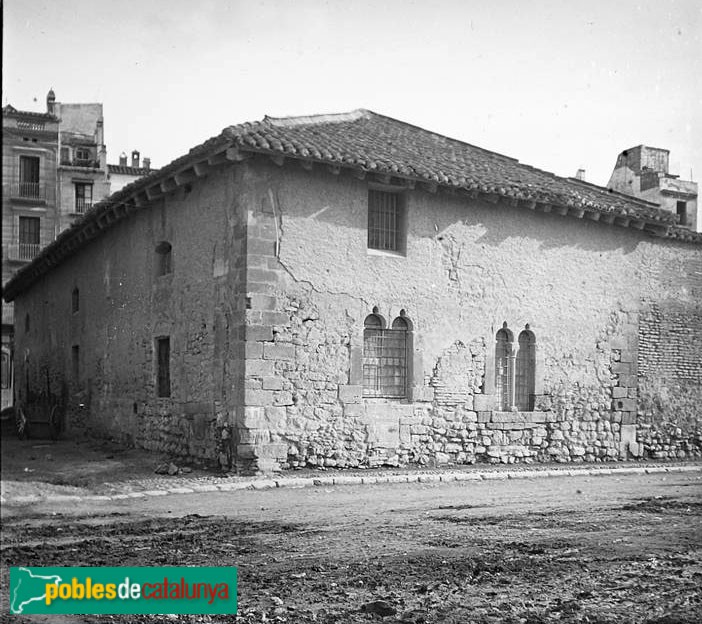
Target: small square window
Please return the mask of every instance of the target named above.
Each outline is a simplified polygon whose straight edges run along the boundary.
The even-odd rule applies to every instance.
[[[368,249],[405,253],[404,213],[403,196],[399,193],[374,190],[370,189],[368,197]]]

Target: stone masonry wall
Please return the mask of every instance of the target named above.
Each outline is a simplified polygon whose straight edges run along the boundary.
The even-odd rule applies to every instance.
[[[367,182],[320,168],[309,172],[294,165],[279,167],[262,161],[250,164],[245,183],[248,199],[249,243],[261,251],[250,258],[247,273],[252,309],[247,315],[246,408],[240,426],[242,469],[309,466],[353,466],[535,461],[611,461],[641,456],[644,425],[639,418],[638,347],[642,298],[673,297],[686,312],[694,305],[688,274],[664,272],[661,268],[700,257],[700,248],[648,238],[633,230],[416,190],[405,192],[408,230],[406,256],[366,250]],[[363,320],[374,308],[388,323],[402,312],[413,324],[408,401],[393,401],[362,398]],[[537,404],[534,412],[499,412],[494,409],[494,335],[505,320],[516,336],[528,322],[537,343]],[[677,423],[677,414],[667,409],[665,418]],[[698,441],[685,452],[698,453]]]
[[[404,255],[367,250],[368,180],[318,166],[309,171],[292,162],[280,167],[260,156],[211,172],[135,213],[57,268],[16,301],[20,319],[29,313],[31,330],[17,329],[16,381],[21,400],[27,401],[45,389],[67,406],[69,430],[112,436],[147,448],[237,467],[242,472],[313,466],[331,467],[488,462],[611,461],[643,456],[666,457],[696,456],[700,453],[699,422],[699,302],[702,298],[701,247],[650,238],[640,231],[418,189],[403,191],[407,241]],[[363,398],[363,322],[373,312],[389,323],[401,315],[409,325],[408,389],[406,401]],[[535,409],[531,412],[496,410],[495,335],[505,322],[516,338],[527,325],[535,337]],[[171,338],[171,397],[156,397],[155,339]],[[156,276],[154,247],[165,239],[173,244],[173,272]],[[672,333],[692,327],[697,334],[685,334],[662,360]],[[71,313],[71,291],[80,288],[80,311]],[[73,371],[72,349],[80,351],[79,371]]]
[[[31,320],[29,332],[18,326],[16,346],[16,381],[20,401],[28,410],[37,410],[47,392],[66,409],[67,436],[87,434],[111,437],[152,450],[232,465],[236,444],[236,418],[243,400],[243,347],[245,224],[236,185],[237,168],[211,172],[136,211],[43,278],[41,282],[16,300],[17,309]],[[170,337],[170,398],[157,397],[155,340],[160,337]],[[156,246],[163,240],[172,244],[172,273],[158,276]],[[79,311],[72,312],[72,289],[79,288]],[[75,348],[80,355],[74,363]]]

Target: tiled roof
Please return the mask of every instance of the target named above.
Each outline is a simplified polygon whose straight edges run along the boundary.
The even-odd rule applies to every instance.
[[[556,211],[581,217],[585,214],[596,220],[600,218],[607,223],[635,224],[638,229],[647,228],[651,234],[684,242],[702,244],[702,235],[676,225],[678,216],[651,203],[572,178],[566,178],[522,164],[518,160],[456,140],[423,129],[367,110],[360,109],[349,113],[285,118],[266,117],[261,121],[227,127],[218,135],[193,148],[186,154],[160,169],[149,172],[97,204],[48,246],[29,264],[23,267],[5,287],[5,298],[9,301],[88,242],[134,211],[175,186],[201,165],[236,161],[250,153],[269,154],[277,163],[282,159],[294,159],[355,170],[359,174],[407,180],[426,185],[431,189],[447,188],[496,201],[503,198],[515,205]]]
[[[120,165],[108,164],[108,173],[113,174],[118,174],[134,176],[144,176],[154,172],[158,172],[158,169],[138,167],[134,167],[125,165]]]
[[[558,206],[583,208],[666,224],[675,224],[676,216],[648,202],[610,191],[602,187],[563,177],[522,164],[518,160],[493,152],[366,110],[361,109],[346,114],[287,118],[266,118],[260,122],[231,126],[222,133],[242,149],[322,162],[431,183],[442,186]]]

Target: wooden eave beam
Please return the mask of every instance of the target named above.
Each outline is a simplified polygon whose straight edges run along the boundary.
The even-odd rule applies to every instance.
[[[314,162],[310,160],[300,160],[300,164],[303,169],[307,171],[311,171],[312,170],[314,166]]]
[[[178,187],[178,184],[174,178],[166,178],[160,182],[159,187],[162,193],[165,194],[174,190]]]
[[[146,195],[149,200],[153,200],[161,196],[163,193],[160,186],[156,186],[147,187],[145,190]]]
[[[500,195],[493,193],[486,193],[485,195],[485,199],[489,202],[495,204],[499,203],[500,199]]]
[[[630,226],[638,230],[643,230],[646,224],[646,222],[642,220],[632,220]]]
[[[427,192],[431,194],[435,194],[437,191],[438,185],[434,182],[425,182],[423,183],[422,184],[422,188]]]
[[[283,165],[285,161],[285,156],[281,154],[271,154],[270,157],[271,161],[277,165],[278,166],[283,166]]]
[[[193,164],[193,169],[197,177],[203,177],[207,172],[209,168],[209,164],[204,161]]]
[[[173,176],[175,183],[179,186],[186,184],[192,181],[197,177],[195,173],[192,169],[188,169],[177,173]]]
[[[339,175],[341,171],[341,166],[337,164],[333,165],[329,165],[328,168],[330,173],[334,175]]]
[[[622,227],[627,227],[630,225],[631,219],[628,217],[616,217],[615,220],[615,224]]]
[[[585,217],[590,220],[595,221],[599,221],[601,216],[601,213],[597,211],[588,211],[585,213]]]
[[[561,216],[563,216],[567,215],[569,211],[569,207],[557,206],[559,207],[555,207],[555,212]]]
[[[616,215],[612,213],[605,213],[604,215],[603,213],[600,220],[605,223],[610,225],[613,224],[616,218]]]
[[[241,162],[251,157],[251,154],[247,153],[242,153],[238,148],[234,147],[230,147],[224,152],[226,160],[234,162]]]
[[[552,205],[548,204],[538,204],[538,210],[539,210],[545,213],[550,213],[553,209]]]
[[[572,208],[568,211],[570,215],[580,219],[582,219],[585,213],[585,210],[581,208]]]
[[[378,182],[382,184],[389,185],[390,185],[391,181],[391,177],[389,174],[375,173],[373,177]]]

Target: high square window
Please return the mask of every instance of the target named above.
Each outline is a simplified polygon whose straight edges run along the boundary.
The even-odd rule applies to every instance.
[[[403,194],[370,189],[368,196],[368,248],[385,251],[404,253],[405,249],[404,208]]]

